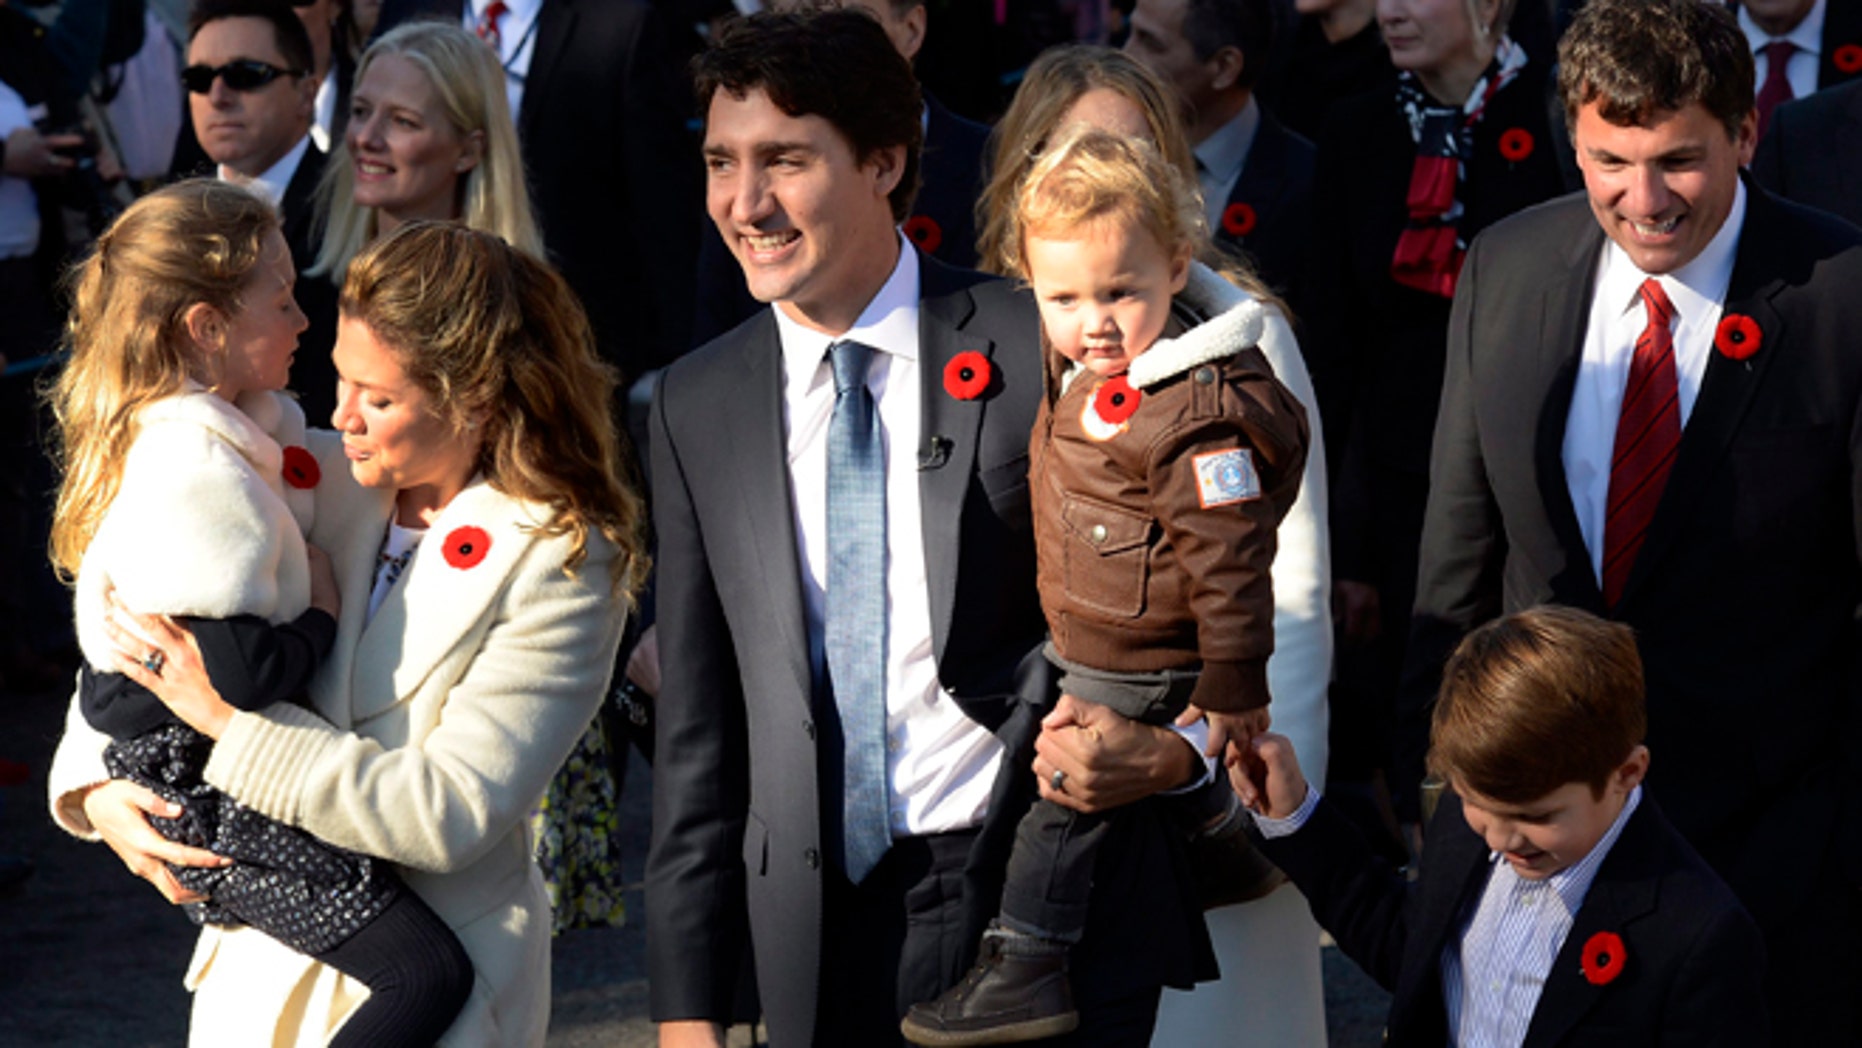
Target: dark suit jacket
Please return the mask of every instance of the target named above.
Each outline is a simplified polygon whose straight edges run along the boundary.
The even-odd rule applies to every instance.
[[[1263,106],[1261,119],[1240,174],[1228,198],[1223,218],[1212,232],[1219,244],[1248,258],[1269,287],[1291,300],[1297,316],[1303,301],[1301,279],[1305,275],[1307,250],[1313,239],[1312,186],[1316,150],[1312,143],[1289,130]]]
[[[1672,1045],[1747,1048],[1768,1043],[1764,1001],[1760,991],[1764,952],[1759,932],[1732,893],[1672,827],[1647,792],[1603,861],[1553,964],[1524,1039],[1524,1048]],[[1394,1048],[1444,1045],[1449,1033],[1439,965],[1445,949],[1456,942],[1493,869],[1486,844],[1467,826],[1458,797],[1447,792],[1428,834],[1416,885],[1377,858],[1349,820],[1322,799],[1309,822],[1293,835],[1263,842],[1263,851],[1294,881],[1342,950],[1394,995],[1384,1042]],[[1606,930],[1621,937],[1627,964],[1615,979],[1599,987],[1584,977],[1580,959],[1587,940]]]
[[[903,227],[919,249],[946,264],[967,270],[977,263],[974,207],[982,191],[984,158],[989,129],[955,114],[928,94],[924,98],[927,114],[925,138],[921,161],[921,187]],[[697,309],[692,332],[693,345],[703,344],[739,325],[763,307],[749,293],[742,269],[708,217],[698,235]]]
[[[657,710],[653,843],[647,866],[649,968],[654,1019],[725,1017],[745,935],[750,938],[772,1046],[810,1045],[816,1028],[824,884],[833,862],[822,804],[837,762],[816,753],[837,738],[832,700],[816,704],[785,453],[780,346],[775,320],[768,310],[668,368],[652,418],[653,502],[658,540],[658,614],[665,675]],[[1009,751],[964,877],[967,934],[978,934],[996,910],[1013,830],[1035,790],[1028,767],[1039,717],[1054,697],[1054,672],[1040,651],[1045,626],[1037,599],[1027,484],[1027,441],[1043,385],[1033,300],[1004,283],[921,258],[922,431],[919,479],[933,637],[940,681],[970,716],[998,734]],[[1073,956],[1076,993],[1124,996],[1143,986],[1185,984],[1206,971],[1207,941],[1180,856],[1147,802],[1114,815],[1113,841],[1102,850],[1087,938]],[[965,349],[987,355],[998,379],[992,391],[973,401],[958,401],[943,389],[943,365]],[[971,956],[962,950],[951,983]]]
[[[692,228],[701,213],[699,151],[686,123],[692,109],[690,91],[653,7],[639,0],[544,0],[517,123],[522,151],[547,250],[588,311],[602,355],[622,370],[624,385],[687,349],[697,245]],[[377,33],[418,15],[463,18],[462,0],[386,0]]]
[[[1855,336],[1862,326],[1862,232],[1824,214],[1779,200],[1751,186],[1725,311],[1754,319],[1763,334],[1759,350],[1743,363],[1713,352],[1656,515],[1616,608],[1605,608],[1568,492],[1561,452],[1603,235],[1581,194],[1522,213],[1476,242],[1457,291],[1403,700],[1412,712],[1410,775],[1419,774],[1423,715],[1449,650],[1470,628],[1495,615],[1549,602],[1582,608],[1634,626],[1647,684],[1650,748],[1659,755],[1647,780],[1679,829],[1728,881],[1763,928],[1791,918],[1837,846],[1854,881],[1862,823],[1853,804],[1862,748],[1858,743],[1858,610],[1862,605],[1862,363]]]
[[[1765,137],[1759,144],[1750,169],[1760,183],[1782,196],[1835,214],[1854,224],[1862,224],[1862,81],[1823,90],[1778,108]]]

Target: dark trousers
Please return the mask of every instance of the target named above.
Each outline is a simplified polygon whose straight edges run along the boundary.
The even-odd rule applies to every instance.
[[[878,1048],[904,1045],[898,1026],[909,1005],[935,999],[959,979],[976,957],[977,943],[964,921],[963,870],[977,834],[966,832],[900,839],[862,883],[854,886],[839,874],[828,875],[825,902],[821,987],[817,1010],[816,1048]],[[1158,987],[1150,987],[1121,999],[1080,1001],[1081,1027],[1069,1037],[1039,1043],[1055,1048],[1141,1048],[1149,1043],[1160,994]]]
[[[1001,913],[1003,922],[1013,930],[1067,943],[1078,943],[1085,931],[1097,853],[1112,814],[1083,814],[1046,800],[1037,800],[1018,824],[1015,843],[1008,866]],[[1196,671],[1168,671],[1147,674],[1119,673],[1091,669],[1060,657],[1050,642],[1045,655],[1061,670],[1061,693],[1109,707],[1129,719],[1149,724],[1168,724],[1184,710],[1197,681]]]

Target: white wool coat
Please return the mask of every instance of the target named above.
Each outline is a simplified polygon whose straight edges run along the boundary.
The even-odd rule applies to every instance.
[[[608,570],[618,551],[598,535],[590,535],[588,559],[573,577],[563,570],[570,540],[538,533],[541,509],[476,482],[449,502],[371,621],[363,622],[381,541],[393,508],[393,493],[356,487],[335,434],[311,432],[309,445],[321,464],[317,521],[309,538],[331,555],[344,599],[334,651],[311,684],[316,715],[282,704],[260,713],[235,713],[207,768],[206,780],[265,815],[296,825],[333,844],[390,860],[459,936],[478,974],[468,1005],[440,1043],[448,1048],[543,1045],[549,1011],[550,905],[533,858],[525,817],[593,716],[608,685],[625,609],[610,588]],[[366,993],[352,981],[252,930],[204,929],[186,980],[195,993],[192,1045],[320,1046]],[[94,836],[72,791],[100,779],[99,740],[73,711],[50,784],[55,817],[71,832]],[[445,556],[468,527],[490,539],[481,560]]]
[[[1306,410],[1311,437],[1299,495],[1278,528],[1278,550],[1273,565],[1275,651],[1267,662],[1273,730],[1291,737],[1307,778],[1322,783],[1327,770],[1328,696],[1333,654],[1326,458],[1320,416],[1309,373],[1290,325],[1277,310],[1268,309],[1258,345],[1276,375]],[[1189,992],[1165,991],[1152,1043],[1155,1048],[1218,1043],[1233,1048],[1324,1044],[1325,1033],[1318,928],[1297,889],[1288,883],[1262,899],[1210,911],[1207,917],[1223,978]],[[1198,262],[1180,299],[1207,317],[1250,307],[1253,298]]]
[[[219,618],[250,613],[280,624],[298,617],[309,605],[309,573],[303,535],[314,521],[314,491],[290,485],[281,476],[284,447],[304,445],[306,424],[294,400],[274,391],[247,393],[234,404],[193,384],[187,392],[150,403],[136,413],[137,433],[124,460],[121,484],[84,555],[76,582],[75,613],[79,645],[90,664],[103,672],[115,669],[113,650],[103,631],[106,591],[113,586],[124,605],[135,611]]]

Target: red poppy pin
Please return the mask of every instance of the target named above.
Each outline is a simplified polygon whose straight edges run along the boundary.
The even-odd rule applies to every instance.
[[[1096,414],[1107,423],[1118,425],[1127,421],[1136,411],[1142,399],[1141,392],[1129,384],[1125,375],[1118,375],[1102,384],[1095,393],[1093,403]]]
[[[1841,72],[1848,75],[1852,75],[1862,71],[1862,45],[1852,43],[1839,46],[1832,53],[1832,60],[1835,67]]]
[[[1751,317],[1740,314],[1728,314],[1720,322],[1715,332],[1714,345],[1723,356],[1736,361],[1746,360],[1755,354],[1761,347],[1763,339],[1760,327]]]
[[[1257,214],[1249,204],[1238,202],[1227,206],[1223,212],[1221,222],[1223,230],[1232,236],[1245,237],[1253,231],[1257,223]]]
[[[1532,155],[1535,145],[1534,137],[1530,132],[1522,128],[1512,128],[1502,133],[1498,141],[1498,149],[1504,159],[1517,163],[1525,160]]]
[[[943,380],[946,391],[954,398],[966,401],[975,399],[987,389],[992,377],[992,370],[988,359],[979,352],[971,350],[958,353],[948,362],[943,373]]]
[[[447,535],[442,551],[447,563],[457,569],[469,569],[480,563],[488,553],[492,541],[487,532],[477,526],[463,526],[453,530]]]
[[[914,215],[906,220],[902,227],[905,234],[925,253],[935,253],[941,245],[942,239],[941,227],[935,220],[925,215]]]
[[[320,467],[314,455],[302,446],[288,446],[283,449],[282,466],[282,476],[286,483],[295,488],[302,489],[314,488],[320,480]]]
[[[1594,985],[1603,986],[1615,980],[1622,972],[1626,962],[1626,951],[1620,936],[1610,931],[1600,931],[1591,936],[1585,943],[1580,960],[1582,972],[1587,981]]]

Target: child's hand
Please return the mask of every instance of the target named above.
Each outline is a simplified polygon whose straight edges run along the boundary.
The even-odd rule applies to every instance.
[[[310,606],[326,612],[334,618],[339,617],[341,600],[332,564],[326,553],[316,546],[306,542],[310,580]]]
[[[1223,756],[1225,763],[1233,764],[1247,747],[1251,739],[1268,729],[1272,723],[1268,707],[1263,706],[1252,710],[1228,713],[1206,712],[1210,731],[1206,755],[1212,757]]]
[[[1255,736],[1241,752],[1241,759],[1230,763],[1229,770],[1231,784],[1242,803],[1258,813],[1271,818],[1285,818],[1291,816],[1305,800],[1309,787],[1299,766],[1295,750],[1290,740],[1282,735],[1263,733]]]

